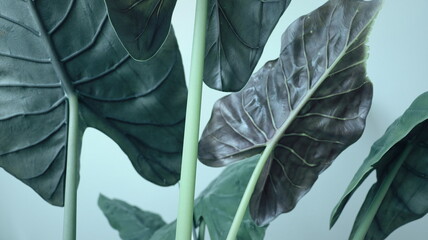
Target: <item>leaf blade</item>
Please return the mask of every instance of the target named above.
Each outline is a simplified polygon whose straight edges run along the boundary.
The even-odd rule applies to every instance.
[[[364,128],[365,120],[371,103],[372,87],[365,70],[366,50],[365,43],[372,23],[380,7],[380,1],[329,1],[317,10],[300,18],[291,25],[283,35],[281,53],[279,59],[268,62],[260,71],[254,74],[249,82],[240,92],[229,95],[218,101],[214,107],[213,114],[200,142],[200,160],[207,165],[218,166],[242,159],[260,151],[268,144],[276,144],[258,182],[250,204],[251,213],[258,224],[266,224],[279,214],[292,210],[298,201],[311,187],[320,173],[328,167],[338,154],[360,137]]]
[[[167,225],[160,216],[156,214],[142,210],[134,206],[132,206],[120,200],[114,199],[110,199],[101,194],[100,195],[98,201],[98,205],[108,220],[111,226],[119,232],[121,239],[126,240],[149,240],[155,232],[165,226]]]
[[[398,160],[402,154],[404,149],[411,147],[410,153],[404,157],[405,159],[380,205],[367,233],[366,239],[384,239],[393,231],[399,227],[409,222],[417,219],[425,215],[428,211],[428,205],[425,199],[428,192],[426,187],[427,151],[426,143],[428,138],[428,133],[426,130],[428,126],[428,115],[427,111],[428,101],[428,93],[424,93],[416,99],[404,113],[390,125],[382,137],[374,143],[368,156],[355,175],[341,199],[333,211],[331,226],[335,223],[347,202],[357,188],[373,170],[376,170],[378,180],[371,188],[359,212],[350,235],[353,236],[357,228],[362,222],[366,213],[370,208],[372,202],[380,186],[389,173],[392,164]]]
[[[97,128],[111,136],[127,154],[139,174],[150,181],[163,186],[176,183],[179,177],[180,153],[184,113],[187,91],[184,80],[181,58],[173,31],[168,36],[167,40],[157,56],[143,63],[138,63],[132,60],[122,46],[108,22],[106,10],[102,1],[66,0],[52,2],[44,0],[35,1],[19,1],[5,0],[0,3],[0,27],[6,34],[0,35],[1,41],[5,43],[0,45],[0,105],[9,107],[2,107],[0,111],[1,128],[0,133],[2,137],[1,148],[5,150],[0,157],[0,166],[27,184],[52,205],[63,206],[64,176],[68,113],[67,94],[77,94],[81,106],[79,114],[80,122],[79,139],[88,126]],[[164,151],[160,151],[156,141],[169,147]],[[156,123],[155,118],[163,119]],[[138,136],[143,132],[147,136]],[[165,126],[164,130],[158,125]]]
[[[374,143],[368,156],[356,173],[332,213],[331,222],[331,227],[336,222],[340,214],[347,202],[355,191],[367,177],[375,168],[374,166],[380,161],[381,161],[383,156],[390,158],[389,154],[398,154],[400,148],[394,148],[393,145],[399,145],[400,140],[406,137],[416,125],[421,123],[423,119],[428,117],[425,112],[417,109],[425,109],[426,99],[428,94],[424,93],[416,99],[405,113],[399,118],[392,123],[383,136]]]
[[[272,1],[242,1],[210,0],[208,7],[209,10],[208,15],[206,49],[204,81],[209,87],[223,91],[238,91],[245,85],[254,69],[260,57],[267,40],[281,16],[290,3],[290,0]]]
[[[154,56],[159,50],[166,40],[170,30],[172,14],[177,0],[170,0],[166,1],[162,0],[157,0],[143,1],[139,0],[135,1],[123,0],[119,1],[115,0],[105,0],[111,22],[114,27],[116,32],[122,43],[132,57],[138,60],[147,60]]]

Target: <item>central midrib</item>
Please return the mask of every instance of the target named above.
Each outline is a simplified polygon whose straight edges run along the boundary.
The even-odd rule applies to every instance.
[[[33,17],[40,32],[40,36],[43,41],[50,58],[51,63],[54,70],[61,84],[65,94],[69,98],[72,96],[76,96],[72,82],[65,69],[64,64],[60,60],[51,37],[47,32],[41,19],[38,11],[35,4],[36,4],[34,0],[29,0],[30,7],[30,11]]]

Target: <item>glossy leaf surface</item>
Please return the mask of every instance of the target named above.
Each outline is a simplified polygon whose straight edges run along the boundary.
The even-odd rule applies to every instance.
[[[227,91],[238,91],[246,84],[252,73],[261,55],[265,45],[270,35],[282,14],[288,6],[291,0],[271,0],[267,1],[251,0],[209,0],[208,4],[208,15],[204,82],[210,87],[218,90]]]
[[[140,60],[147,60],[155,55],[165,41],[170,30],[172,14],[177,0],[105,0],[108,10],[109,16],[116,32],[122,43],[133,58]]]
[[[364,218],[365,214],[369,208],[373,199],[383,180],[389,173],[391,167],[402,155],[406,148],[411,148],[411,150],[406,156],[403,164],[395,177],[382,202],[373,222],[370,227],[365,239],[384,239],[393,231],[397,228],[409,222],[422,217],[428,212],[428,93],[424,93],[416,99],[403,115],[399,118],[390,126],[382,137],[374,143],[369,154],[349,185],[344,195],[334,210],[332,215],[331,226],[335,223],[347,202],[358,187],[367,177],[374,170],[376,170],[378,181],[371,188],[357,217],[352,234]]]
[[[225,169],[200,195],[195,201],[195,206],[194,215],[198,227],[201,219],[206,223],[210,236],[212,240],[222,240],[226,239],[229,230],[237,209],[253,170],[259,158],[259,155],[232,165]],[[237,236],[237,240],[260,240],[264,238],[266,227],[258,227],[247,212],[242,223]]]
[[[325,170],[342,151],[360,137],[365,125],[365,120],[371,104],[372,92],[372,85],[366,76],[365,63],[367,55],[365,43],[372,23],[380,8],[381,0],[357,1],[331,0],[313,12],[300,18],[291,25],[283,35],[281,53],[278,59],[266,63],[264,67],[252,76],[248,84],[240,92],[229,95],[221,99],[215,104],[211,119],[204,131],[199,146],[199,159],[204,163],[211,166],[221,166],[260,152],[267,146],[274,146],[257,185],[250,204],[250,211],[257,223],[263,225],[268,223],[279,214],[292,210],[300,199],[312,186],[321,172]]]
[[[55,205],[63,205],[64,183],[68,112],[67,94],[74,94],[78,96],[81,122],[80,137],[87,126],[96,128],[107,134],[125,151],[138,173],[150,181],[160,185],[170,185],[176,183],[179,177],[185,106],[187,93],[181,59],[173,31],[157,56],[142,64],[131,59],[117,38],[107,18],[107,14],[103,1],[68,0],[54,1],[43,0],[27,1],[3,0],[0,4],[0,123],[0,166],[31,187],[46,200]]]
[[[119,232],[121,239],[126,240],[150,240],[152,235],[160,228],[166,225],[162,218],[158,215],[150,212],[144,211],[134,206],[132,206],[120,200],[113,200],[106,197],[100,194],[98,201],[98,205],[104,214],[107,218],[111,226]]]

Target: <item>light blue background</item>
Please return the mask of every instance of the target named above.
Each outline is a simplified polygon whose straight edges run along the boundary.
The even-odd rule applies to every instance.
[[[428,17],[428,1],[424,0],[398,1],[394,0],[385,0],[384,7],[378,17],[370,37],[370,56],[368,62],[368,73],[374,84],[374,94],[373,105],[367,121],[367,126],[362,138],[339,156],[330,168],[323,173],[312,189],[299,203],[291,213],[283,215],[271,224],[266,236],[266,240],[284,240],[347,239],[354,218],[374,177],[370,178],[370,183],[363,184],[348,204],[335,227],[330,232],[328,228],[330,214],[354,174],[368,153],[372,143],[383,134],[389,124],[407,108],[416,96],[428,90],[428,78],[426,74],[428,70],[428,33],[427,29]],[[99,192],[114,198],[119,198],[145,209],[160,213],[166,221],[172,221],[176,216],[178,201],[178,187],[160,188],[149,183],[138,176],[127,159],[118,146],[101,133],[89,128],[84,137],[81,161],[81,179],[78,195],[78,240],[110,240],[119,239],[118,235],[109,225],[96,204]],[[48,205],[29,188],[0,169],[0,240],[58,240],[62,238],[63,209]],[[281,34],[294,19],[313,10],[324,2],[315,0],[294,0],[282,18],[270,39],[257,69],[265,62],[278,56]],[[174,15],[174,25],[182,53],[186,74],[189,70],[191,42],[195,0],[179,0]],[[428,217],[407,225],[394,232],[388,240],[423,240],[428,238]],[[202,127],[209,120],[212,104],[223,94],[205,88],[202,115]],[[219,173],[219,169],[212,169],[199,164],[197,182],[197,194]]]

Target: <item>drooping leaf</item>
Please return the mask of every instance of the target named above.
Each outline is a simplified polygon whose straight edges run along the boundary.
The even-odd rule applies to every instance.
[[[263,1],[257,0],[209,0],[208,5],[208,15],[205,62],[204,81],[209,87],[219,90],[226,91],[238,91],[246,84],[252,73],[261,55],[265,45],[270,35],[282,14],[288,6],[291,0],[267,0]]]
[[[299,200],[312,186],[322,171],[326,169],[341,152],[360,137],[365,125],[365,119],[371,105],[372,85],[366,76],[365,63],[367,55],[365,43],[372,24],[381,4],[381,0],[361,1],[331,0],[313,12],[300,18],[291,25],[283,35],[281,53],[278,59],[266,63],[264,67],[252,76],[249,82],[240,92],[229,95],[221,99],[215,104],[211,118],[203,133],[199,147],[199,159],[204,163],[211,166],[221,166],[260,152],[267,146],[273,147],[267,162],[257,185],[250,204],[250,212],[258,224],[265,225],[281,213],[291,211]]]
[[[194,215],[198,227],[201,219],[206,223],[210,236],[212,240],[222,240],[226,239],[229,230],[241,199],[244,193],[245,189],[259,157],[259,155],[232,165],[227,168],[214,180],[210,184],[199,196],[195,201],[195,206]],[[237,240],[257,240],[264,238],[266,227],[258,227],[247,212],[242,223],[239,231],[237,235]]]
[[[393,231],[399,227],[409,222],[422,217],[428,212],[428,91],[417,98],[400,118],[399,118],[390,126],[382,137],[374,143],[368,156],[354,177],[346,190],[344,195],[335,208],[332,214],[331,227],[336,222],[344,207],[354,192],[373,170],[376,170],[378,181],[371,188],[357,217],[352,233],[352,235],[363,219],[372,202],[374,196],[385,178],[390,172],[391,167],[400,157],[405,157],[403,165],[400,168],[383,200],[374,220],[371,225],[365,239],[384,239]],[[407,148],[411,148],[406,155],[402,156]]]
[[[97,128],[112,138],[127,154],[138,173],[150,181],[160,185],[171,185],[178,181],[179,175],[185,106],[187,92],[185,84],[182,64],[175,37],[172,31],[160,52],[149,61],[142,63],[132,60],[119,41],[107,19],[107,13],[102,0],[72,0],[50,1],[46,0],[30,1],[2,0],[0,7],[0,166],[30,186],[47,201],[55,205],[63,205],[63,192],[65,171],[68,111],[67,94],[75,94],[79,98],[80,139],[86,126]]]
[[[119,232],[121,239],[126,240],[150,240],[152,235],[159,229],[166,225],[160,215],[145,211],[144,211],[134,206],[132,206],[120,200],[113,200],[106,197],[100,194],[98,201],[98,205],[104,214],[107,218],[111,226]]]
[[[167,38],[171,24],[172,14],[177,0],[105,0],[108,10],[109,16],[116,32],[122,43],[133,58],[140,60],[147,60],[155,55]]]

